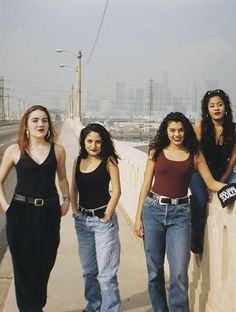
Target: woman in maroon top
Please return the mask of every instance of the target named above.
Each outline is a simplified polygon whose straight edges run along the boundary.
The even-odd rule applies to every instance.
[[[196,167],[207,185],[212,191],[218,191],[225,185],[214,180],[208,168],[203,154],[199,151],[197,139],[192,126],[188,119],[181,113],[169,113],[163,120],[155,137],[150,143],[148,156],[143,184],[140,192],[138,206],[134,228],[136,236],[144,238],[144,246],[147,264],[148,274],[149,293],[152,305],[155,312],[165,312],[169,311],[182,312],[189,312],[188,287],[188,278],[187,273],[190,255],[191,219],[189,200],[187,193],[189,184],[195,167]],[[164,260],[166,251],[170,269],[170,280],[168,305],[166,300],[164,273]]]

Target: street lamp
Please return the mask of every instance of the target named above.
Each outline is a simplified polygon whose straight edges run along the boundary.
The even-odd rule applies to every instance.
[[[60,49],[55,50],[59,53],[64,52],[69,53],[77,57],[77,66],[76,70],[74,67],[68,65],[60,64],[60,67],[69,67],[76,71],[76,117],[78,117],[81,121],[81,62],[82,54],[80,50],[79,50],[78,54],[75,53],[68,50]]]

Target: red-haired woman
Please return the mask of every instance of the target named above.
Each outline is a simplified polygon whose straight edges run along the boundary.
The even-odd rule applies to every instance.
[[[47,285],[50,273],[54,265],[60,238],[59,234],[61,217],[67,213],[69,206],[69,189],[65,166],[65,152],[63,147],[55,143],[55,135],[50,116],[47,109],[39,104],[28,109],[22,117],[18,134],[17,143],[9,146],[5,151],[0,168],[0,204],[2,208],[6,213],[7,219],[7,237],[13,263],[16,297],[18,308],[20,312],[41,312],[46,303],[47,295]],[[17,182],[12,200],[9,206],[4,191],[4,183],[10,171],[15,166],[17,177]],[[63,195],[63,204],[60,205],[58,193],[55,183],[55,176],[56,172],[58,177],[60,189]]]

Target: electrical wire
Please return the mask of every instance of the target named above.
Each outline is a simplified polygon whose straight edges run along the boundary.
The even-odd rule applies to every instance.
[[[105,6],[102,16],[100,24],[98,30],[97,35],[94,42],[92,49],[89,55],[88,59],[86,63],[87,66],[91,60],[92,57],[97,43],[101,30],[103,22],[107,8],[109,1],[110,0],[107,0]]]

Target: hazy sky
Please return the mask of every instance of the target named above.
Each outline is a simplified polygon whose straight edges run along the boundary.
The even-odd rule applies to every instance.
[[[75,72],[69,68],[60,68],[58,64],[62,63],[76,67],[76,57],[67,53],[56,53],[57,48],[66,49],[76,53],[81,50],[83,55],[82,60],[82,85],[84,90],[96,88],[104,92],[104,98],[113,92],[115,81],[123,79],[130,88],[145,88],[150,77],[158,82],[162,71],[168,71],[170,88],[172,93],[179,96],[184,96],[188,84],[195,83],[201,92],[205,80],[219,80],[219,86],[228,92],[232,100],[236,101],[236,0],[110,0],[106,12],[101,31],[94,53],[90,62],[86,65],[90,53],[95,40],[106,0],[0,0],[0,36],[1,40],[0,55],[0,76],[7,80],[5,94],[20,98],[31,104],[39,103],[50,106],[59,98],[61,105],[66,100],[70,89],[75,80]]]

